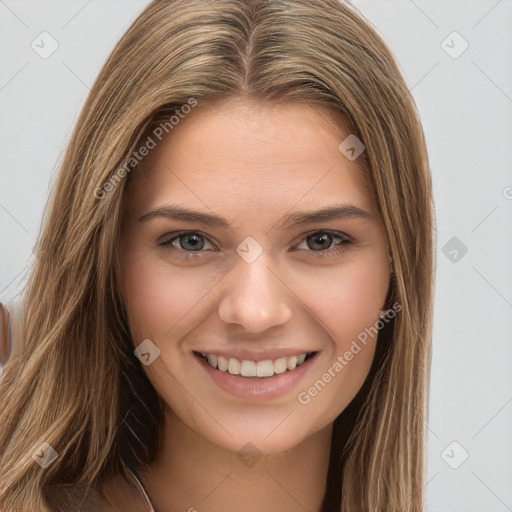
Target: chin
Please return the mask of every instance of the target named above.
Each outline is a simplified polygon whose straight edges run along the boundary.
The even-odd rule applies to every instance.
[[[239,456],[258,456],[271,455],[288,451],[293,449],[305,442],[309,437],[320,431],[329,424],[316,426],[309,426],[302,422],[288,422],[286,413],[279,422],[271,421],[258,421],[248,418],[248,425],[226,425],[226,430],[220,427],[214,430],[210,428],[206,431],[196,431],[201,437],[225,450],[235,453]],[[290,420],[294,414],[294,410],[289,415]]]

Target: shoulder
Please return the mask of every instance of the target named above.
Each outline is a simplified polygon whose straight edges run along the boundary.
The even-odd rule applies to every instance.
[[[51,508],[52,512],[67,512],[71,511],[78,512],[111,512],[112,509],[106,508],[103,500],[98,492],[94,489],[90,487],[82,487],[67,485],[60,485],[49,488],[45,492],[46,498]]]
[[[100,491],[103,497],[109,501],[105,502],[105,506],[110,508],[104,508],[109,512],[148,512],[149,508],[132,479],[126,479],[120,475],[115,475],[105,480]]]
[[[148,512],[141,499],[133,483],[129,483],[126,479],[119,475],[115,475],[105,480],[101,485],[99,490],[89,487],[82,487],[67,485],[62,485],[53,487],[46,491],[45,494],[53,512]]]

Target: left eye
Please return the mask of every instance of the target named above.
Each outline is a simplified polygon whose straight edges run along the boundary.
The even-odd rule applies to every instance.
[[[349,238],[342,234],[341,233],[337,234],[327,231],[318,231],[304,238],[304,240],[297,247],[305,243],[306,243],[307,248],[314,252],[320,252],[324,253],[332,249],[332,244],[336,239],[341,241],[341,243],[337,243],[338,247],[351,242]],[[340,252],[340,248],[338,250],[334,252]]]

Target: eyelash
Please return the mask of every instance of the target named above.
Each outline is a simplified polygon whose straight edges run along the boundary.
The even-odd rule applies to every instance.
[[[207,250],[193,251],[186,251],[180,248],[176,248],[172,246],[173,242],[186,235],[197,235],[209,241],[207,236],[198,231],[181,231],[183,232],[171,233],[157,244],[165,249],[179,251],[178,257],[185,259],[197,258],[203,256],[204,252],[212,252]],[[354,243],[348,236],[340,232],[328,230],[318,230],[313,232],[306,234],[297,245],[299,245],[308,238],[314,235],[326,234],[341,240],[341,244],[338,245],[338,249],[333,250],[333,248],[318,251],[310,250],[306,250],[306,252],[310,252],[314,257],[323,258],[333,256],[340,254],[344,251],[344,245],[350,244]]]

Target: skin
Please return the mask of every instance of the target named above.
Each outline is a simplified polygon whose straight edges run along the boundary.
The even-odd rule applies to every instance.
[[[353,399],[368,374],[374,354],[376,338],[370,337],[359,353],[307,404],[299,403],[298,394],[306,390],[344,354],[362,331],[374,325],[383,309],[391,272],[387,239],[372,191],[365,184],[358,161],[349,161],[337,147],[351,133],[327,112],[306,105],[288,104],[271,107],[236,98],[205,108],[197,107],[155,148],[148,171],[134,171],[127,191],[120,244],[121,276],[119,284],[135,348],[147,338],[160,349],[160,356],[143,369],[167,407],[162,427],[163,445],[156,461],[141,475],[158,512],[195,509],[199,512],[254,512],[264,510],[319,511],[325,490],[333,421]],[[217,387],[192,351],[205,351],[208,347],[257,351],[264,349],[295,348],[318,352],[303,380],[284,395],[265,400],[236,397]],[[278,221],[290,213],[315,210],[340,203],[354,205],[373,216],[344,218],[281,228]],[[162,217],[139,221],[140,217],[170,203],[225,217],[230,225],[225,228]],[[238,255],[235,248],[250,235],[264,251],[250,264]],[[117,501],[122,507],[141,499],[117,482]],[[199,236],[194,246],[186,236],[174,239],[172,245],[160,246],[158,242],[176,237],[178,231],[190,231]],[[256,451],[255,459],[243,458],[249,442]],[[317,239],[324,229],[336,232],[332,238]],[[347,236],[353,243],[345,243],[339,236]]]

